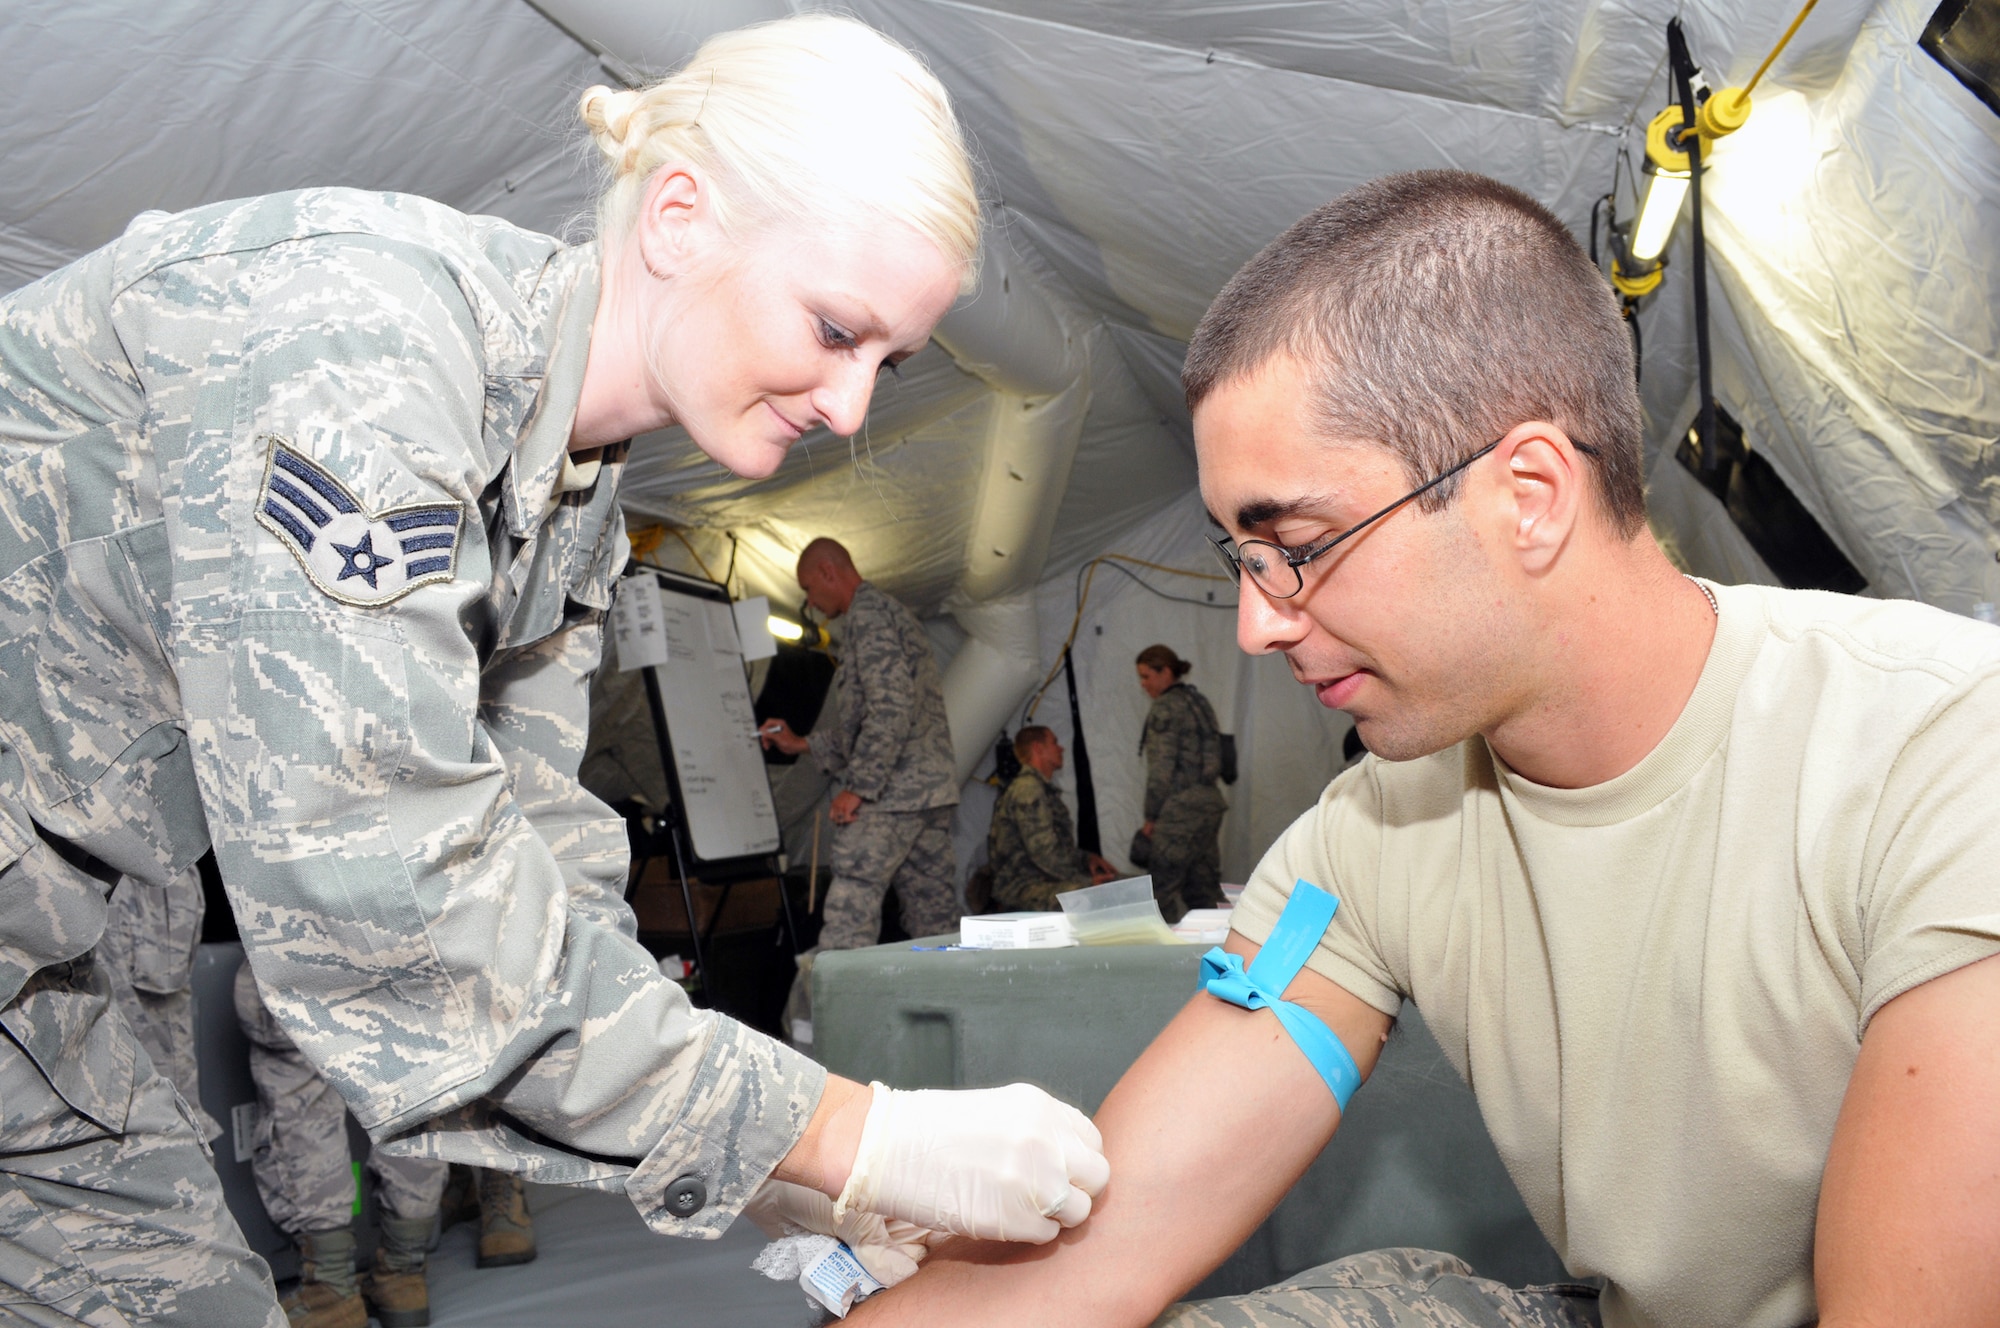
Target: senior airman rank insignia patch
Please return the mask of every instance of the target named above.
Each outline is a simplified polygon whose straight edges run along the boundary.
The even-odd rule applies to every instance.
[[[256,517],[290,549],[315,585],[333,599],[365,608],[393,602],[421,585],[453,578],[464,506],[459,502],[425,503],[369,513],[341,482],[283,440],[272,436]]]

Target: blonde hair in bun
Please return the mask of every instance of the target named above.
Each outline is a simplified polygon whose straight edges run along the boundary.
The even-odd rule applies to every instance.
[[[597,206],[600,235],[620,240],[629,230],[648,179],[666,161],[685,161],[708,171],[717,218],[726,230],[779,222],[814,223],[866,209],[909,225],[962,269],[967,289],[975,277],[980,225],[975,181],[964,137],[943,86],[907,49],[855,19],[808,13],[711,36],[685,65],[663,80],[633,91],[591,86],[583,94],[578,109],[611,174]]]

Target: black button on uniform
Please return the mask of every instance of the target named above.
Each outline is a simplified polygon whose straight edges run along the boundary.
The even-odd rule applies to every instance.
[[[666,1207],[677,1217],[684,1218],[690,1217],[703,1208],[707,1198],[705,1185],[699,1177],[692,1175],[684,1175],[673,1181],[665,1192]]]

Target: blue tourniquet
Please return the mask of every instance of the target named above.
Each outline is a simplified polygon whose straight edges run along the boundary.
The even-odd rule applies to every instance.
[[[1241,957],[1217,946],[1202,957],[1200,986],[1215,997],[1248,1010],[1270,1009],[1331,1090],[1342,1113],[1361,1080],[1359,1069],[1343,1044],[1319,1018],[1297,1004],[1281,999],[1284,991],[1308,960],[1338,909],[1338,898],[1301,879],[1266,942],[1246,971]]]

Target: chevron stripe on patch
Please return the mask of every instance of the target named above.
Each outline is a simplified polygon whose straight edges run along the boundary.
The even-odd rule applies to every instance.
[[[269,437],[269,454],[256,514],[259,522],[291,550],[317,588],[337,601],[366,608],[391,603],[422,585],[453,578],[463,518],[462,502],[414,504],[371,514],[341,482],[281,438]]]

